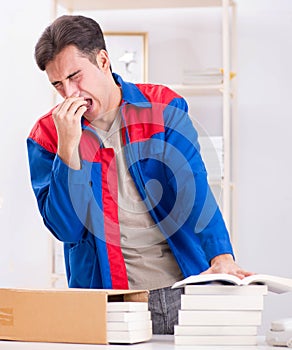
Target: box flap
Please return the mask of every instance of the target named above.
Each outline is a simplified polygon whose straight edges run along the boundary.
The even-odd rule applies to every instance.
[[[108,296],[108,301],[113,300],[115,296],[116,296],[120,297],[120,301],[130,302],[148,302],[149,292],[150,291],[144,290],[105,290]]]

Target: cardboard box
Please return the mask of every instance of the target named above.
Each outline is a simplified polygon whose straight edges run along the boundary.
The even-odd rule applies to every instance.
[[[107,344],[106,316],[107,302],[112,300],[125,301],[148,301],[148,291],[120,290],[73,289],[59,290],[0,289],[0,340],[7,340],[29,341],[40,342],[54,342],[77,343],[100,344]]]

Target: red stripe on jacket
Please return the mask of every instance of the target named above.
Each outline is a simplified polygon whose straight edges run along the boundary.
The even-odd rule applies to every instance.
[[[163,114],[164,110],[173,99],[182,97],[166,87],[148,84],[138,84],[136,85],[152,105],[151,107],[141,108],[131,104],[126,104],[122,106],[122,110],[129,137],[130,143],[140,141],[144,141],[150,138],[155,134],[165,131]],[[122,138],[125,145],[126,143],[126,129],[122,127]]]
[[[55,107],[45,115],[38,120],[37,122],[34,126],[29,135],[29,138],[33,139],[37,143],[48,151],[52,153],[56,154],[58,145],[58,138],[56,129],[52,116],[52,112]]]
[[[118,186],[117,177],[116,160],[114,150],[109,148],[103,148],[100,153],[102,160],[102,197],[104,217],[104,229],[109,262],[113,289],[128,289],[128,280],[126,268],[120,244],[120,230],[118,218]]]
[[[120,230],[118,218],[118,183],[117,170],[114,150],[110,148],[101,148],[97,137],[90,130],[84,130],[82,136],[79,148],[80,152],[81,158],[90,162],[100,162],[101,166],[101,185],[102,201],[104,217],[104,232],[112,284],[112,289],[128,289],[128,278],[125,263],[120,244]]]

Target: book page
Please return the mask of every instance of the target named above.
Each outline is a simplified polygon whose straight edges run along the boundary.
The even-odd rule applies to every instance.
[[[279,294],[292,291],[292,279],[269,275],[261,274],[256,274],[246,277],[242,280],[237,277],[236,276],[222,273],[216,274],[202,274],[190,276],[182,280],[175,283],[171,288],[175,288],[184,287],[185,285],[194,284],[214,283],[227,284],[242,285],[259,284],[263,284],[267,285],[269,291],[274,292]]]
[[[247,277],[242,280],[242,283],[246,285],[255,283],[260,284],[265,284],[268,286],[268,290],[279,294],[287,292],[292,291],[292,279],[288,278],[285,278],[277,276],[261,274],[256,274]]]
[[[237,277],[233,275],[225,274],[221,273],[223,274],[217,273],[219,274],[207,274],[193,275],[188,277],[181,281],[176,282],[172,287],[172,288],[176,288],[183,287],[186,285],[190,284],[211,283],[217,282],[225,284],[227,283],[237,285],[241,285],[241,280]]]

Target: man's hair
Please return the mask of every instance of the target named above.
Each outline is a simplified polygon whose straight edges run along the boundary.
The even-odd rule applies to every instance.
[[[58,18],[49,26],[45,30],[39,39],[35,47],[35,58],[38,66],[43,72],[46,68],[46,65],[55,58],[55,56],[59,53],[66,47],[70,45],[73,45],[93,63],[96,64],[96,54],[102,49],[106,50],[106,47],[102,30],[97,22],[90,18],[84,16],[74,15],[65,15]]]

